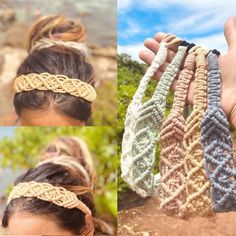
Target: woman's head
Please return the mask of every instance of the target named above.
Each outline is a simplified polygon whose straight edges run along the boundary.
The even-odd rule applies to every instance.
[[[80,139],[74,138],[59,138],[51,143],[42,153],[41,158],[42,160],[37,167],[28,171],[16,179],[15,185],[17,186],[25,184],[27,188],[31,183],[36,184],[36,193],[44,196],[40,199],[33,197],[27,197],[23,196],[12,199],[7,206],[3,216],[2,225],[9,228],[10,234],[41,234],[54,235],[58,234],[63,235],[73,235],[86,234],[93,231],[93,222],[92,218],[95,214],[95,208],[92,193],[94,183],[93,176],[96,176],[93,172],[93,165],[91,162],[91,156],[86,156],[87,152],[84,152],[84,147],[80,146],[80,142],[84,144]],[[56,198],[58,200],[59,194],[50,193],[40,185],[47,185],[51,186],[51,191],[55,188],[62,187],[65,191],[76,195],[79,202],[87,207],[92,215],[85,214],[83,208],[75,207],[71,209],[54,204]],[[51,201],[45,201],[45,195],[47,199],[51,199]],[[34,188],[31,193],[35,194]],[[43,189],[38,190],[38,186]],[[56,165],[57,158],[59,160]],[[68,163],[65,159],[68,158]],[[77,168],[76,161],[79,167]],[[27,190],[20,190],[24,192]],[[68,204],[68,198],[66,204]]]
[[[85,41],[85,31],[82,25],[69,20],[61,16],[48,16],[38,19],[31,29],[28,38],[27,47],[29,54],[20,66],[17,72],[17,76],[35,74],[39,75],[43,73],[47,73],[51,75],[61,75],[66,76],[69,80],[81,81],[90,86],[94,86],[93,72],[93,68],[86,60],[84,51],[79,49],[84,47],[80,45]],[[15,94],[14,101],[15,110],[18,115],[22,125],[80,125],[85,123],[89,118],[91,114],[91,102],[82,96],[75,96],[66,90],[62,93],[56,92],[51,89],[31,89],[33,88]],[[50,81],[49,87],[55,87],[55,78]]]

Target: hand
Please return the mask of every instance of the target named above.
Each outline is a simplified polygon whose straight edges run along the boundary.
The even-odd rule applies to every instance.
[[[221,104],[222,108],[231,122],[236,129],[236,17],[229,17],[224,26],[224,32],[225,36],[228,46],[228,50],[226,54],[219,56],[219,62],[221,73],[221,80],[222,84],[221,93]],[[165,35],[165,33],[157,33],[153,39],[149,38],[145,40],[144,45],[148,48],[141,51],[139,55],[140,59],[150,65],[159,47],[161,41]],[[167,58],[165,64],[161,66],[159,70],[155,73],[154,79],[159,79],[164,71],[175,55],[177,51],[177,46],[173,46],[169,48],[169,49]],[[187,100],[189,104],[193,104],[194,88],[194,79],[190,84]],[[171,88],[174,92],[175,90],[177,80],[175,79],[172,84]],[[181,67],[179,73],[180,73],[182,69]]]

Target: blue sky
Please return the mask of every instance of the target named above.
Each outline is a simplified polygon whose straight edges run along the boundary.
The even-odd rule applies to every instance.
[[[14,130],[17,128],[13,126],[12,127],[8,126],[6,127],[0,127],[0,139],[1,139],[5,137],[12,137],[14,133]]]
[[[144,39],[148,37],[153,37],[156,32],[171,32],[186,40],[208,48],[216,48],[223,53],[227,51],[227,45],[225,40],[223,31],[224,23],[230,15],[236,15],[236,0],[223,0],[225,1],[215,0],[163,0],[118,0],[118,53],[125,52],[130,55],[135,59],[138,59],[138,54],[141,49],[144,48],[143,43]]]

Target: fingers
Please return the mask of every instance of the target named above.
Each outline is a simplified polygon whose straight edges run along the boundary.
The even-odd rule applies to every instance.
[[[162,41],[166,34],[164,33],[157,33],[154,38],[156,39],[148,38],[146,39],[144,43],[147,49],[141,50],[139,54],[140,59],[146,63],[146,64],[150,65],[154,59],[155,55],[159,49],[160,45],[161,40]],[[163,65],[159,67],[158,71],[154,74],[154,79],[159,80],[164,72],[175,56],[178,49],[178,45],[173,45],[168,48],[168,53],[166,61]],[[171,90],[175,92],[176,86],[178,80],[177,79],[179,76],[181,72],[183,66],[183,62],[182,65],[180,69],[177,74],[176,79],[173,80],[173,82],[171,86]],[[188,96],[188,101],[192,106],[193,100],[193,96],[191,91]],[[190,85],[190,89],[192,92],[194,85],[193,81]]]
[[[144,45],[146,47],[155,54],[156,54],[159,49],[160,45],[160,43],[155,40],[151,38],[147,38],[146,40],[145,38]]]
[[[236,47],[236,18],[234,16],[230,16],[232,17],[229,17],[224,26],[224,32],[229,49],[235,49]]]
[[[146,63],[146,64],[151,65],[152,61],[154,60],[155,54],[148,50],[144,49],[140,51],[139,54],[139,58]]]
[[[160,43],[153,39],[149,38],[144,41],[144,45],[151,51],[155,54],[156,54],[159,49],[160,45]],[[170,49],[169,48],[167,57],[166,61],[169,62],[171,62],[174,57],[176,53],[176,52]]]
[[[148,50],[144,50],[146,49],[142,50],[141,50],[139,54],[140,59],[146,63],[146,64],[150,65],[154,59],[155,55],[155,54]],[[161,66],[159,69],[159,70],[164,71],[169,64],[171,63],[172,59],[169,61],[167,61],[162,65]],[[179,68],[182,69],[182,66]]]
[[[155,34],[154,39],[158,42],[160,43],[163,39],[165,37],[166,33],[158,32],[160,33]],[[178,46],[178,44],[175,44],[168,47],[168,48],[173,51],[176,52],[177,52]]]

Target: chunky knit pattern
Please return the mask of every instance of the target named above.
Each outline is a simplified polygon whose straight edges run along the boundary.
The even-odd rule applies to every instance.
[[[37,198],[44,201],[50,202],[54,204],[68,209],[77,208],[79,209],[86,214],[92,215],[90,210],[83,202],[78,199],[76,194],[73,192],[69,191],[63,187],[60,187],[54,186],[48,183],[41,183],[32,181],[30,182],[20,183],[15,186],[14,187],[9,196],[8,203],[8,204],[14,199],[21,198],[19,197]]]
[[[159,135],[160,129],[164,116],[166,102],[166,98],[171,84],[176,75],[183,60],[185,56],[186,50],[186,46],[179,46],[178,51],[176,55],[172,61],[168,66],[162,76],[154,93],[154,94],[150,100],[143,104],[138,114],[137,121],[135,127],[135,136],[132,145],[133,163],[133,167],[132,172],[135,179],[134,183],[136,186],[144,191],[146,196],[155,196],[157,189],[157,184],[159,181],[156,174],[154,176],[153,170],[155,162],[155,154],[157,141],[159,140]]]
[[[15,78],[14,83],[14,89],[16,93],[20,93],[26,91],[39,90],[44,91],[48,90],[57,93],[67,93],[73,96],[80,97],[90,102],[93,102],[96,98],[96,92],[92,85],[89,84],[79,79],[71,79],[64,75],[56,75],[50,74],[45,72],[40,74],[32,73],[25,75],[21,75]]]
[[[221,86],[220,81],[220,72],[217,57],[214,53],[210,52],[208,56],[208,107],[201,124],[201,141],[204,148],[205,165],[206,171],[211,183],[211,193],[213,210],[218,212],[225,211],[236,210],[236,163],[233,157],[232,144],[229,129],[229,125],[225,114],[220,105],[220,90]]]
[[[200,140],[200,123],[202,119],[204,112],[206,108],[207,100],[207,72],[205,56],[205,50],[199,48],[195,51],[196,55],[196,63],[195,86],[194,106],[192,112],[186,121],[184,140],[184,147],[186,151],[185,159],[186,177],[186,185],[187,197],[185,206],[187,215],[208,215],[211,211],[210,185],[205,172],[204,165],[203,152]]]
[[[143,190],[134,185],[134,180],[132,174],[132,168],[133,158],[131,148],[134,137],[134,127],[138,114],[138,113],[142,106],[142,101],[149,82],[152,77],[161,65],[165,62],[167,55],[167,42],[161,42],[159,50],[154,59],[151,65],[148,69],[144,76],[141,80],[138,88],[134,95],[132,100],[128,107],[126,116],[125,125],[125,129],[122,142],[121,164],[122,178],[129,184],[131,188],[142,196],[146,196]]]
[[[64,41],[56,40],[48,38],[42,38],[33,45],[30,51],[30,53],[31,53],[36,50],[40,50],[44,48],[49,48],[55,46],[60,46],[70,48],[72,48],[80,52],[82,51],[83,52],[87,54],[88,54],[88,49],[85,44],[86,43],[82,43],[71,41]]]
[[[162,125],[162,129],[160,135],[161,150],[160,157],[160,166],[159,168],[161,176],[160,195],[160,209],[168,213],[173,214],[177,214],[182,216],[184,211],[184,205],[186,201],[186,187],[184,163],[185,150],[184,149],[183,144],[185,121],[183,114],[184,109],[189,86],[191,79],[193,78],[195,66],[195,54],[191,52],[187,57],[184,64],[184,68],[181,73],[178,79],[174,96],[174,100],[172,108],[168,117]]]

